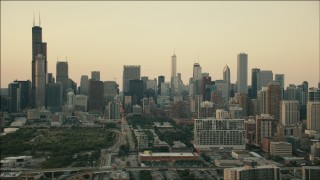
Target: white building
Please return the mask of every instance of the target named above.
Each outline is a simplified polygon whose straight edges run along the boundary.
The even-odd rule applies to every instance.
[[[307,105],[307,129],[311,130],[320,131],[320,102],[308,102]]]
[[[297,101],[291,101],[285,100],[280,102],[280,119],[283,125],[289,125],[296,124],[300,119],[299,102]]]
[[[208,118],[206,119],[195,119],[194,128],[194,147],[199,150],[208,150],[211,148],[215,148],[222,149],[226,148],[237,149],[245,149],[245,138],[244,119],[222,119]]]
[[[289,157],[292,156],[292,144],[291,144],[287,142],[270,142],[270,153],[273,157],[274,156]]]

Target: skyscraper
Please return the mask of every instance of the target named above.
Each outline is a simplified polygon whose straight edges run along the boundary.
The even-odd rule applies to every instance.
[[[100,71],[92,71],[91,74],[91,79],[93,80],[100,81]]]
[[[87,75],[83,75],[81,76],[80,87],[80,94],[87,95],[88,95],[89,81],[89,79]]]
[[[56,82],[60,82],[62,84],[62,88],[63,98],[65,101],[66,97],[66,90],[70,87],[68,79],[68,62],[58,61],[56,65]]]
[[[261,70],[260,73],[260,85],[259,90],[263,87],[264,87],[268,86],[269,82],[271,82],[273,79],[273,72],[269,70]]]
[[[257,98],[257,93],[260,89],[260,69],[256,68],[253,68],[252,71],[252,76],[251,80],[252,79],[251,83],[252,93],[252,97],[250,98],[255,99]]]
[[[140,80],[140,77],[141,69],[140,65],[136,66],[137,65],[125,65],[123,71],[123,93],[125,93],[129,91],[129,81],[132,80]]]
[[[142,101],[143,95],[143,81],[141,80],[130,80],[129,83],[129,94],[131,95],[132,99],[132,105],[140,104],[141,99]]]
[[[230,68],[226,65],[223,70],[223,78],[224,82],[225,82],[230,85],[231,81],[230,78],[231,80],[230,75]]]
[[[52,73],[47,73],[47,83],[55,83],[55,78],[54,78]]]
[[[238,93],[248,94],[248,85],[247,81],[248,73],[248,55],[244,53],[239,53],[237,57],[237,77]]]
[[[12,82],[14,83],[10,83],[8,88],[9,92],[9,112],[13,113],[20,112],[21,110],[21,85],[17,82]]]
[[[161,75],[162,76],[158,76],[158,93],[160,96],[161,92],[161,83],[164,83],[165,81],[165,76]]]
[[[280,115],[280,119],[283,125],[292,125],[297,123],[298,122],[299,122],[300,117],[299,106],[299,102],[297,101],[293,101],[283,100],[285,101],[281,101],[280,110],[281,111]]]
[[[25,81],[13,81],[19,83],[20,85],[20,92],[21,96],[20,98],[21,102],[20,106],[22,110],[28,107],[31,107],[31,81],[29,80]]]
[[[171,57],[171,93],[174,94],[178,93],[178,89],[179,87],[178,83],[179,83],[177,75],[177,65],[176,56],[174,53]]]
[[[307,129],[319,131],[320,129],[320,88],[309,88],[308,96],[307,111]]]
[[[53,113],[57,112],[61,112],[62,102],[62,85],[59,81],[58,83],[48,83],[46,86],[46,105],[47,109]]]
[[[279,83],[281,92],[281,100],[284,99],[284,85],[285,83],[284,74],[275,74],[275,81]]]
[[[261,114],[260,116],[256,116],[256,145],[260,146],[263,139],[264,138],[270,138],[274,136],[275,130],[275,119],[268,114]]]
[[[258,110],[258,114],[267,114],[267,106],[266,108],[267,104],[267,87],[263,87],[262,90],[258,91],[257,96],[257,102]]]
[[[194,82],[196,80],[201,80],[202,78],[202,68],[199,63],[194,63],[193,68],[193,78]]]
[[[102,112],[104,109],[105,102],[104,97],[104,86],[102,81],[89,80],[89,111],[92,112]]]
[[[41,53],[43,60],[44,58],[44,74],[47,74],[47,44],[46,42],[42,42],[42,30],[40,22],[40,16],[39,19],[39,25],[37,26],[35,25],[35,21],[34,19],[32,30],[32,106],[35,106],[35,90],[36,72],[36,59],[39,53],[40,55]],[[46,83],[46,78],[45,80],[45,85]]]
[[[175,77],[176,75],[177,77],[177,72],[176,67],[177,69],[176,65],[177,61],[176,63],[176,56],[174,53],[171,57],[171,78]]]
[[[44,56],[41,55],[43,54],[38,54],[35,61],[35,106],[36,108],[40,108],[43,106],[45,106],[45,91],[46,79],[45,64],[45,60]]]
[[[280,92],[280,86],[277,82],[273,81],[272,81],[268,84],[267,97],[267,102],[266,100],[267,106],[267,113],[274,117],[276,121],[279,121],[279,107],[281,95]]]

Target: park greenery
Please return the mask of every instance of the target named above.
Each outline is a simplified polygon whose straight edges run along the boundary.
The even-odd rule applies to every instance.
[[[46,161],[42,165],[43,168],[65,167],[73,164],[76,166],[92,166],[100,158],[100,149],[110,147],[114,142],[116,134],[103,128],[72,127],[74,128],[62,128],[40,129],[30,129],[24,128],[1,137],[1,157],[28,155],[35,157],[45,157]]]
[[[193,126],[191,125],[182,125],[178,126],[171,118],[162,117],[164,118],[155,117],[141,116],[132,116],[127,118],[128,122],[128,124],[132,126],[135,130],[139,125],[142,129],[154,129],[154,130],[157,135],[162,141],[166,141],[169,145],[173,145],[173,141],[180,141],[187,145],[188,147],[192,147],[193,133]],[[164,122],[168,122],[174,127],[174,131],[161,131],[156,127],[154,127],[154,122],[158,122],[162,123]],[[153,134],[148,130],[146,130],[146,135],[153,140]]]

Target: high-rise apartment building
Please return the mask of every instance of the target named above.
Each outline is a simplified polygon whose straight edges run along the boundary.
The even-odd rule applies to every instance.
[[[91,79],[96,81],[100,81],[100,71],[92,71],[91,74]]]
[[[88,95],[89,81],[89,79],[87,75],[83,75],[81,76],[80,87],[80,94],[84,95]]]
[[[267,89],[268,89],[267,87],[263,87],[262,90],[258,91],[257,96],[257,102],[258,114],[267,114]]]
[[[300,120],[299,103],[298,101],[292,101],[284,100],[280,102],[280,120],[283,125],[292,125],[298,123]]]
[[[46,79],[45,64],[45,60],[44,56],[41,55],[43,54],[38,54],[35,61],[35,100],[35,107],[38,108],[45,106],[45,93]]]
[[[111,101],[113,102],[109,102],[108,107],[108,119],[120,119],[120,102],[116,101]]]
[[[320,102],[320,88],[309,88],[308,97],[308,102]]]
[[[279,121],[279,115],[280,117],[279,110],[280,110],[279,107],[281,95],[280,90],[280,86],[277,82],[273,81],[271,81],[268,85],[267,95],[267,99],[266,104],[267,102],[266,110],[267,108],[267,113],[274,117],[276,121]]]
[[[248,74],[248,55],[244,53],[239,53],[237,57],[237,77],[238,93],[248,94],[248,86],[247,80]]]
[[[123,71],[123,93],[129,92],[129,81],[132,80],[140,80],[141,67],[138,65],[139,66],[131,65],[125,65]]]
[[[319,131],[320,129],[320,101],[316,102],[308,102],[307,105],[307,129],[312,130]]]
[[[263,139],[264,138],[271,138],[274,136],[275,130],[275,119],[268,114],[261,114],[260,116],[256,116],[256,145],[260,146]]]
[[[35,94],[36,70],[36,59],[38,55],[39,54],[40,54],[44,57],[42,57],[44,60],[44,73],[47,74],[47,44],[46,42],[42,42],[42,28],[40,25],[40,18],[39,20],[39,25],[37,26],[36,27],[35,22],[33,23],[32,32],[32,106],[35,106]],[[45,80],[45,85],[46,83],[46,78]]]
[[[308,96],[307,111],[307,129],[312,130],[320,130],[320,88],[309,88]]]
[[[245,139],[244,120],[242,119],[222,119],[208,118],[206,119],[195,119],[194,124],[194,145],[197,150],[207,150],[213,148],[222,149],[226,148],[239,149],[245,149],[245,142],[244,137]]]

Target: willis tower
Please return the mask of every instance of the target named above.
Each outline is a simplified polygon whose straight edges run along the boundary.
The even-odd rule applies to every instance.
[[[32,34],[32,98],[33,102],[32,103],[33,107],[35,107],[35,96],[36,82],[35,84],[36,78],[36,59],[39,54],[41,54],[44,59],[44,73],[46,77],[47,71],[47,44],[46,42],[42,42],[42,32],[40,16],[39,14],[39,26],[35,25],[35,20],[33,21]]]

